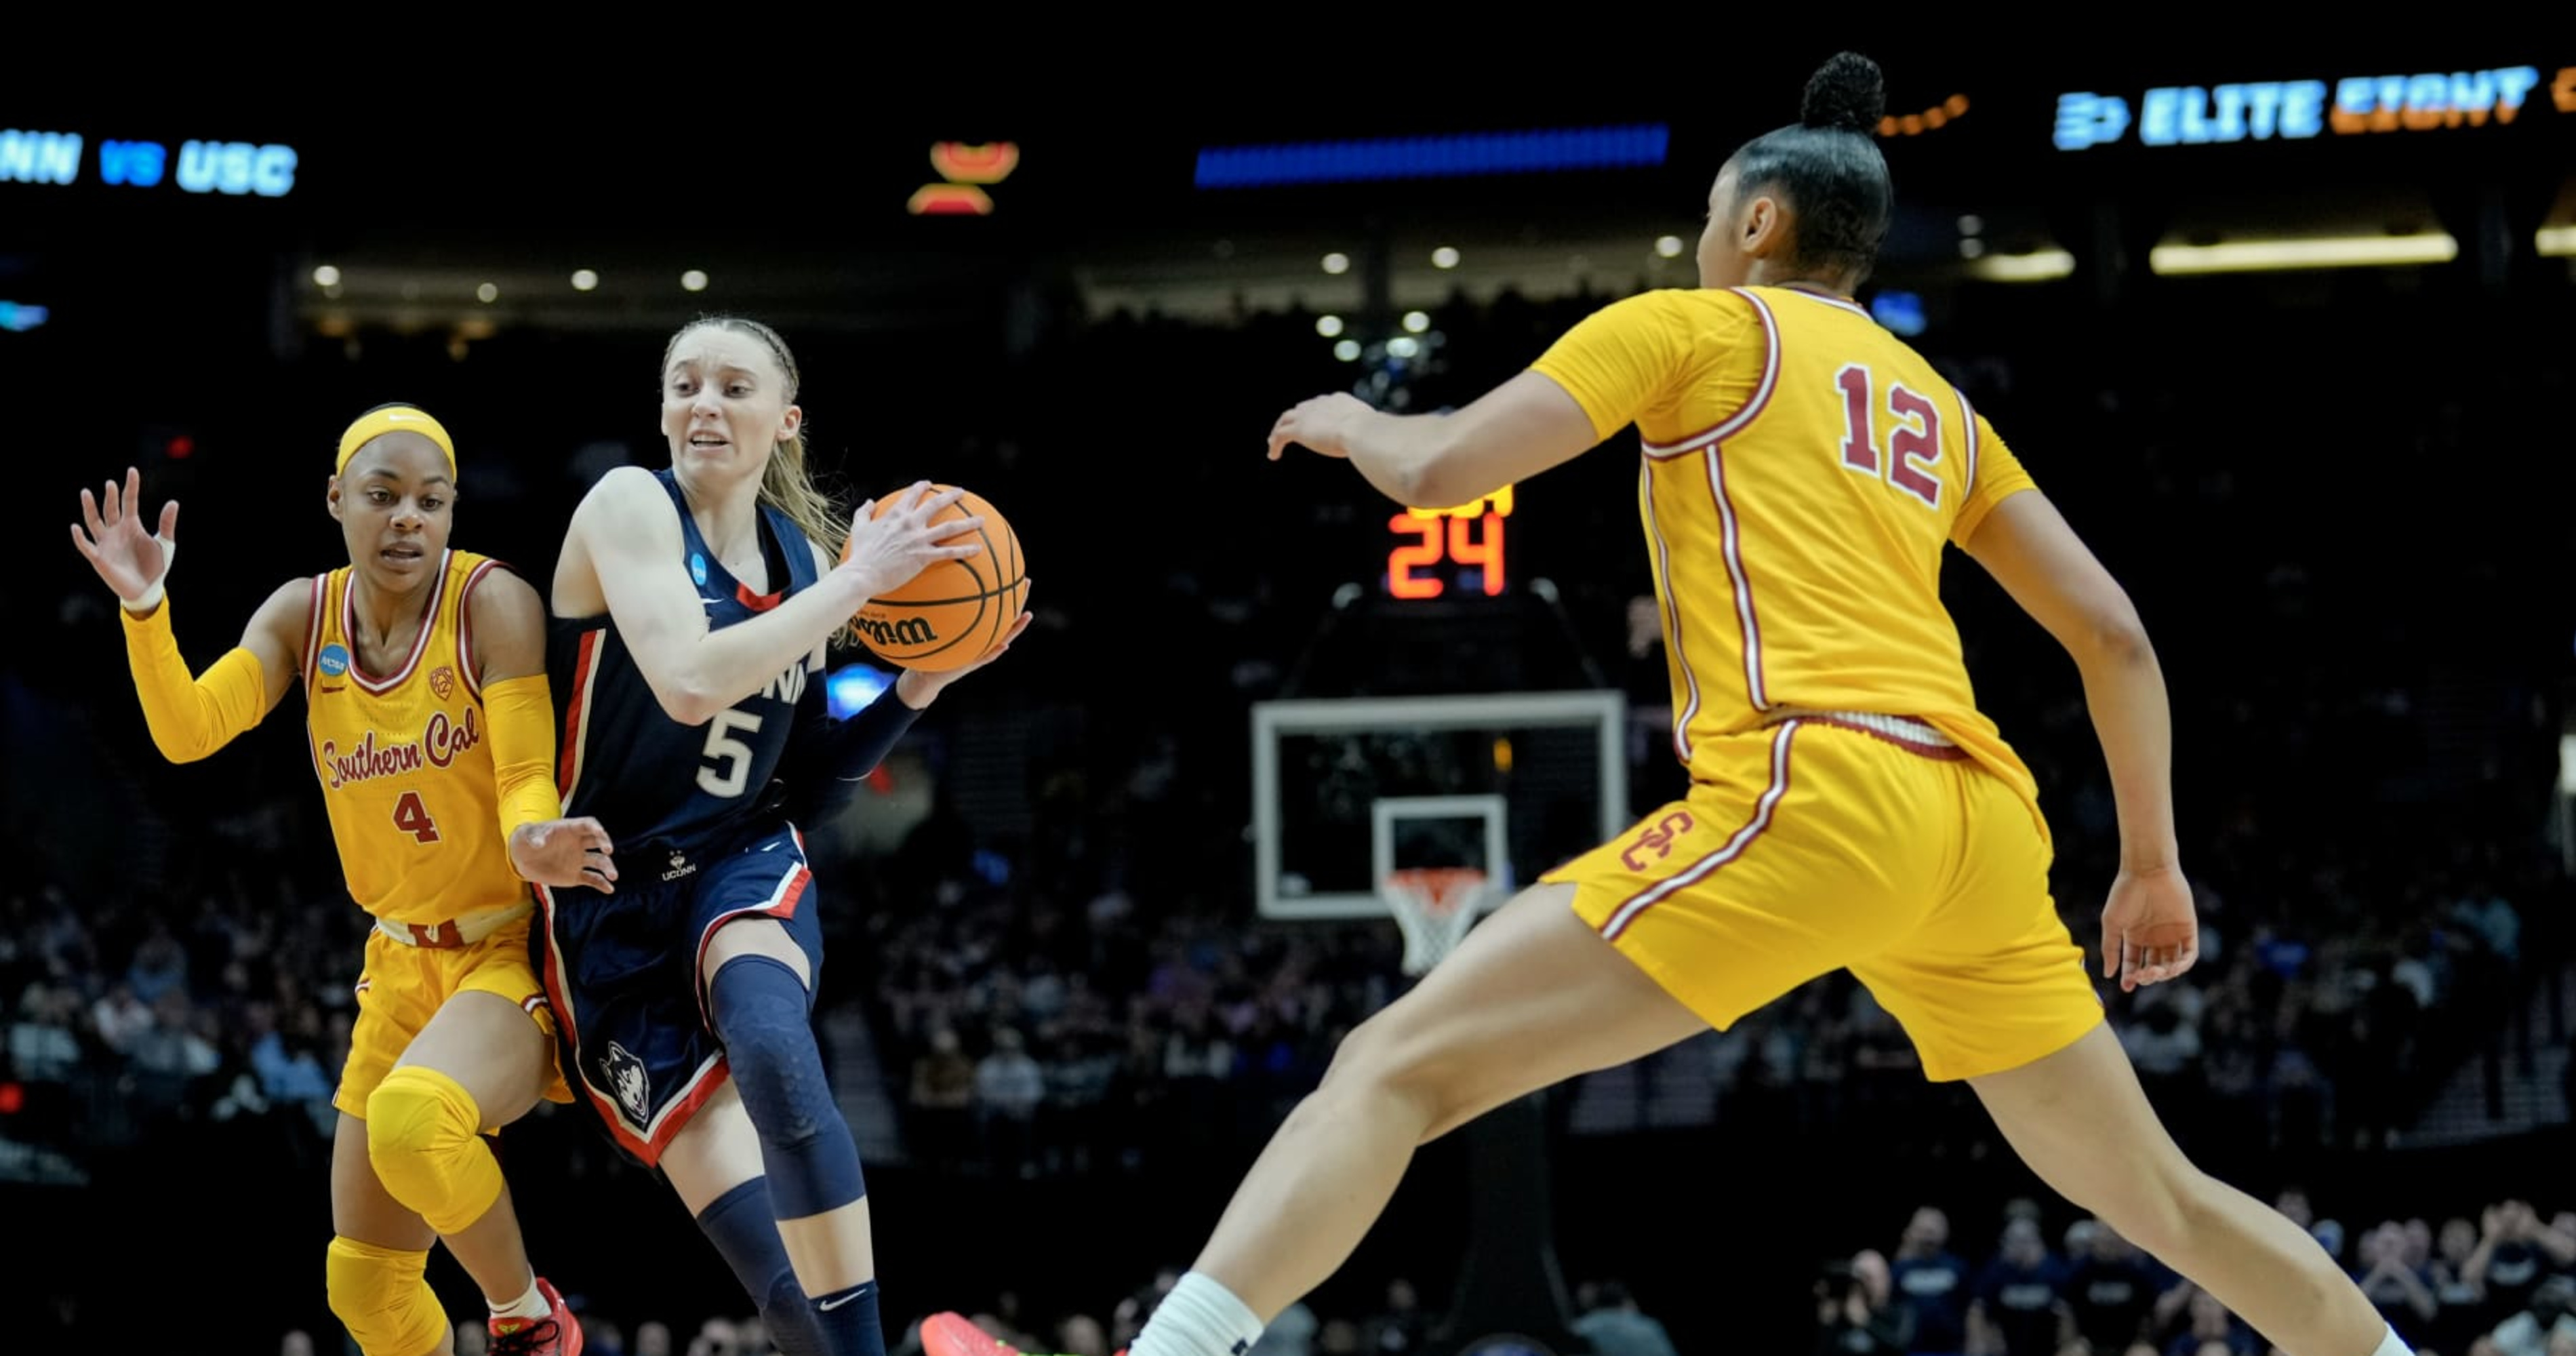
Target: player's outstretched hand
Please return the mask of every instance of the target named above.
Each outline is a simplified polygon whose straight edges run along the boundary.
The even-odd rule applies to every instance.
[[[106,482],[100,496],[81,490],[82,522],[71,526],[72,543],[103,580],[129,608],[147,611],[160,600],[160,588],[175,552],[174,535],[178,506],[175,500],[164,505],[157,533],[148,527],[140,511],[140,472],[130,466],[122,493],[114,482]]]
[[[1347,457],[1350,432],[1357,419],[1374,411],[1366,403],[1348,393],[1336,393],[1310,398],[1280,415],[1268,437],[1267,459],[1278,461],[1289,444],[1301,444],[1320,454],[1338,458]]]
[[[2123,871],[2114,882],[2102,914],[2103,971],[2105,978],[2118,978],[2123,992],[2179,977],[2191,969],[2197,957],[2197,914],[2189,883],[2177,867],[2167,867],[2141,872]]]
[[[522,825],[512,833],[509,849],[512,865],[523,879],[555,889],[583,886],[611,895],[617,875],[612,859],[613,845],[603,826],[594,817],[582,816]]]

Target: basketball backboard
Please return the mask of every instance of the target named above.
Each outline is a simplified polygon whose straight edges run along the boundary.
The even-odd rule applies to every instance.
[[[1463,867],[1486,873],[1489,905],[1497,905],[1556,863],[1615,836],[1629,824],[1624,743],[1625,697],[1614,690],[1273,701],[1253,709],[1256,902],[1262,916],[1290,921],[1383,917],[1389,909],[1381,887],[1393,871]]]

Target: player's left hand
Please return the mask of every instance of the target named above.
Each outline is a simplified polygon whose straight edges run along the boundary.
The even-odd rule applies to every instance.
[[[1031,585],[1024,579],[1022,586],[1023,611],[1001,638],[982,655],[970,662],[953,669],[937,672],[906,670],[897,677],[898,699],[916,710],[926,707],[947,686],[998,659],[1029,627],[1033,614],[1026,609],[1026,601]]]
[[[613,845],[603,826],[593,817],[583,816],[523,825],[512,832],[508,847],[513,867],[523,879],[552,888],[586,887],[611,895],[617,875],[612,859]]]
[[[2197,958],[2197,913],[2189,883],[2177,867],[2167,867],[2133,873],[2124,869],[2115,880],[2102,914],[2103,973],[2106,979],[2116,976],[2124,992],[2178,977],[2190,970]]]
[[[1290,443],[1301,444],[1323,455],[1339,458],[1348,456],[1348,439],[1357,418],[1374,412],[1368,404],[1345,392],[1314,397],[1289,409],[1278,418],[1268,438],[1267,459],[1278,461]]]

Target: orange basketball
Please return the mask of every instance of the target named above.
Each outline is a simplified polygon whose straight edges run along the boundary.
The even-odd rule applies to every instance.
[[[885,660],[905,668],[937,672],[961,667],[985,655],[1024,611],[1026,572],[1016,532],[989,502],[969,491],[930,520],[935,524],[977,515],[985,520],[979,533],[984,549],[971,557],[935,562],[903,587],[868,600],[856,614],[855,627],[871,650]],[[900,490],[877,499],[872,517],[881,517],[907,496]],[[951,486],[933,485],[929,495],[944,493]]]

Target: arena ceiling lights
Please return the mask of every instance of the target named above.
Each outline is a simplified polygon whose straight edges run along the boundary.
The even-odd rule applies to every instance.
[[[2233,240],[2205,244],[2161,243],[2150,251],[2149,266],[2159,276],[2329,268],[2426,265],[2452,262],[2458,255],[2458,241],[2446,231],[2430,231],[2395,235]]]

